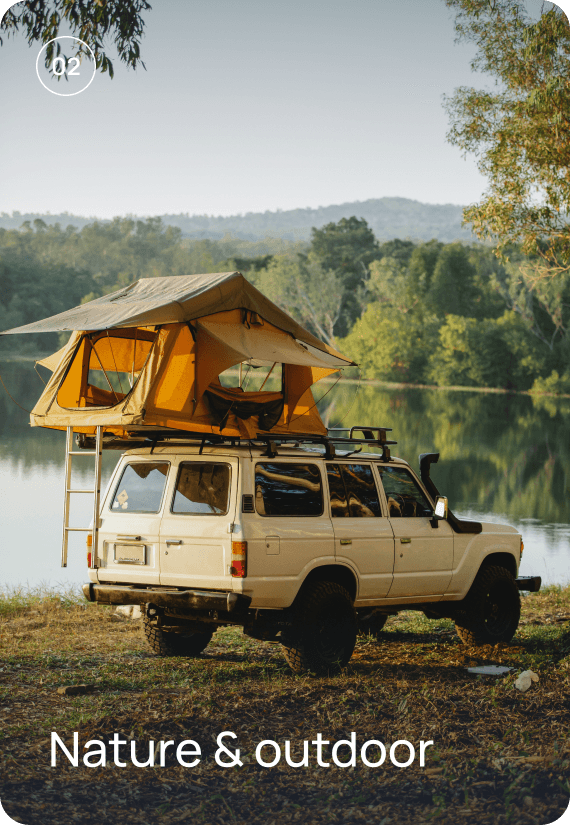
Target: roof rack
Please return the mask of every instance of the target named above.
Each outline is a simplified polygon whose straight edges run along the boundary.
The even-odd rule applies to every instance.
[[[204,446],[228,444],[234,447],[244,444],[252,446],[257,443],[267,446],[267,455],[273,457],[277,454],[279,446],[293,443],[297,446],[304,444],[323,445],[325,452],[325,458],[330,459],[336,456],[335,445],[365,445],[382,449],[383,460],[389,461],[391,457],[389,446],[398,442],[386,438],[387,432],[391,432],[392,428],[364,425],[356,425],[349,428],[330,428],[326,435],[314,435],[290,433],[257,433],[255,438],[244,438],[236,436],[226,436],[214,433],[195,432],[179,430],[134,428],[128,431],[129,439],[103,436],[103,449],[130,449],[144,446],[148,447],[173,440],[199,444],[201,454]],[[92,449],[93,438],[82,434],[76,434],[79,448]],[[345,456],[360,452],[360,448],[343,455]],[[335,433],[344,433],[349,435],[342,436]],[[361,433],[360,437],[354,434]]]

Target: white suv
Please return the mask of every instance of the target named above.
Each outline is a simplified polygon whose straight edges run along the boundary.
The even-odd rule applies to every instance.
[[[206,647],[218,626],[239,625],[252,638],[282,642],[287,661],[295,672],[328,672],[346,664],[353,653],[357,631],[379,633],[389,615],[408,608],[424,611],[428,617],[453,617],[460,637],[468,643],[510,641],[518,625],[520,609],[519,590],[539,590],[540,577],[517,578],[523,542],[514,527],[456,520],[433,484],[428,470],[439,454],[421,455],[421,480],[404,460],[390,456],[384,429],[354,428],[348,438],[322,438],[320,444],[204,439],[196,441],[171,439],[129,450],[121,457],[102,502],[98,545],[89,583],[84,586],[85,597],[98,603],[143,605],[145,635],[157,655],[197,655]],[[360,453],[363,443],[382,449],[382,453]]]

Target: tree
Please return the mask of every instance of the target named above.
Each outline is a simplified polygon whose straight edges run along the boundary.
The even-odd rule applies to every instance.
[[[343,292],[339,314],[335,326],[335,335],[345,335],[366,307],[367,284],[370,276],[369,267],[372,261],[380,257],[378,242],[366,221],[353,217],[343,218],[337,223],[331,222],[320,229],[312,228],[311,253],[320,263],[323,270],[333,272],[343,285]]]
[[[376,302],[370,304],[361,318],[357,320],[348,336],[339,342],[340,350],[353,358],[361,367],[363,376],[368,379],[377,379],[400,382],[423,382],[431,348],[437,339],[439,323],[434,316],[421,317],[418,313],[410,312],[405,315],[397,308]]]
[[[457,11],[455,26],[459,40],[472,41],[478,47],[471,69],[490,74],[495,78],[495,89],[489,90],[462,87],[444,101],[452,125],[447,139],[468,153],[476,153],[479,170],[488,178],[488,190],[480,203],[469,206],[464,212],[465,222],[471,222],[478,238],[496,238],[498,254],[505,254],[509,244],[521,242],[525,254],[536,256],[536,267],[521,276],[531,290],[535,279],[560,273],[569,265],[569,22],[561,9],[551,4],[543,4],[539,20],[533,22],[526,14],[523,0],[445,0],[447,6]]]
[[[476,270],[470,259],[470,250],[460,243],[456,242],[443,247],[436,261],[427,295],[428,304],[434,313],[442,315],[451,314],[466,316],[474,316],[474,307],[480,295],[475,282]]]
[[[421,317],[427,313],[442,317],[449,313],[472,316],[482,297],[482,288],[476,281],[477,271],[471,258],[478,256],[479,250],[469,248],[457,242],[445,245],[434,240],[415,247],[407,257],[400,255],[398,248],[392,250],[392,255],[383,256],[380,260],[372,262],[369,289],[370,295],[385,304],[394,307],[403,313],[415,313]],[[382,252],[386,249],[387,245],[383,245]]]
[[[559,350],[569,352],[569,278],[564,272],[558,273],[548,278],[541,276],[529,261],[515,251],[510,253],[510,259],[495,272],[491,280],[508,307],[523,318],[529,332],[551,351]]]
[[[536,340],[528,336],[521,317],[508,310],[498,319],[478,319],[450,314],[439,330],[439,345],[431,352],[428,378],[443,387],[448,385],[502,387],[513,390],[525,390],[531,388],[535,376],[544,372],[549,362],[547,353]]]
[[[324,268],[320,259],[312,251],[307,255],[276,255],[272,257],[266,269],[261,269],[256,286],[266,295],[287,312],[295,317],[312,332],[331,346],[335,347],[335,328],[341,312],[344,290],[344,285],[340,276],[333,270]]]
[[[111,37],[117,49],[119,59],[129,67],[145,66],[140,56],[140,43],[145,27],[140,13],[152,9],[146,0],[43,0],[27,0],[10,7],[0,22],[0,31],[10,37],[22,29],[29,45],[36,42],[47,43],[45,65],[49,68],[54,57],[60,54],[60,45],[48,42],[58,37],[62,23],[69,27],[74,36],[86,42],[93,51],[97,68],[113,77],[113,63],[107,54],[103,39]],[[76,54],[86,54],[84,47],[78,44]]]

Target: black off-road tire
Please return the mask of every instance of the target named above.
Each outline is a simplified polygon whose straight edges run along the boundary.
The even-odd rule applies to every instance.
[[[377,612],[372,614],[368,611],[364,611],[362,616],[358,615],[358,634],[365,636],[371,635],[376,636],[382,631],[388,619],[388,615]]]
[[[294,613],[292,627],[283,637],[283,644],[285,659],[295,673],[335,674],[347,664],[352,655],[355,645],[358,626],[356,612],[349,592],[337,583],[324,581],[308,585],[300,594],[294,604]]]
[[[511,641],[519,624],[520,614],[520,594],[512,574],[506,568],[495,565],[482,568],[478,573],[466,598],[466,606],[455,619],[456,632],[462,641],[468,645],[494,644]]]
[[[160,627],[152,623],[148,618],[144,618],[143,627],[144,633],[151,650],[156,654],[163,657],[174,656],[180,656],[193,657],[199,655],[209,644],[213,635],[213,631],[186,633],[164,632]]]

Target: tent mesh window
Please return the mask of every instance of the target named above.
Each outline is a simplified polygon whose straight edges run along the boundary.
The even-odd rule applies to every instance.
[[[64,408],[113,407],[124,399],[129,394],[136,383],[151,351],[156,336],[156,332],[134,329],[108,331],[86,334],[81,340],[60,387],[57,399],[59,406]]]

